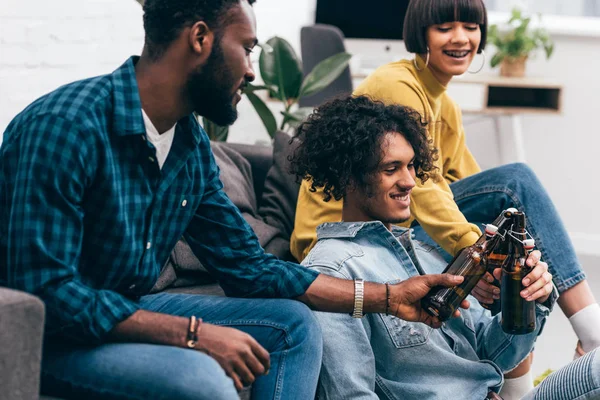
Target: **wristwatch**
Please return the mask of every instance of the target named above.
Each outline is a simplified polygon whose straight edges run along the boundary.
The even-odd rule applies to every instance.
[[[351,315],[354,318],[361,318],[364,316],[363,312],[364,296],[364,279],[355,279],[354,282],[355,295],[354,296],[354,309]]]

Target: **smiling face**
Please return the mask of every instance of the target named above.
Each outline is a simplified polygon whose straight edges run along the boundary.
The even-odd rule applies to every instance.
[[[252,8],[248,2],[242,1],[240,5],[232,8],[227,17],[228,24],[216,35],[211,54],[205,64],[200,66],[190,74],[185,90],[192,103],[194,110],[199,114],[222,126],[232,124],[237,118],[237,105],[241,99],[242,89],[256,78],[251,64],[250,55],[257,42],[256,35],[256,22]]]
[[[373,221],[377,220],[383,222],[389,229],[391,224],[402,223],[410,218],[410,195],[415,183],[416,173],[414,163],[415,152],[409,142],[400,133],[392,132],[385,135],[382,140],[382,156],[381,161],[374,172],[370,188],[355,188],[347,191],[343,211],[343,217],[345,221]]]
[[[455,21],[429,26],[426,31],[426,39],[429,50],[429,68],[440,83],[445,85],[450,81],[453,76],[461,75],[467,71],[479,47],[481,40],[481,32],[479,24],[470,22],[463,22]]]

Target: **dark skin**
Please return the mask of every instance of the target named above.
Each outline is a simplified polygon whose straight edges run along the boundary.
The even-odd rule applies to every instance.
[[[202,110],[197,110],[185,93],[188,76],[206,63],[212,51],[216,34],[202,20],[182,31],[158,60],[150,60],[146,48],[136,66],[136,75],[143,109],[159,132],[164,132],[173,126],[177,121],[195,111],[202,115]],[[203,323],[200,328],[195,349],[212,356],[232,379],[238,390],[254,382],[258,376],[268,373],[270,366],[269,354],[257,341],[247,334],[236,329]],[[232,104],[236,105],[240,98],[236,93],[246,82],[251,82],[255,77],[249,56],[252,49],[257,44],[255,19],[251,6],[244,0],[230,11],[230,22],[223,30],[220,44],[224,54],[224,68],[228,68],[235,78],[231,88]],[[139,310],[116,326],[108,335],[111,340],[121,342],[141,342],[186,347],[186,334],[189,322],[187,318]],[[454,286],[462,282],[463,278],[446,275],[426,275],[412,278],[391,287],[390,312],[402,319],[422,322],[437,328],[442,324],[421,309],[420,300],[434,285]],[[325,311],[351,313],[354,303],[354,282],[320,275],[299,299],[314,309]],[[384,284],[366,283],[364,312],[386,312],[386,289]]]

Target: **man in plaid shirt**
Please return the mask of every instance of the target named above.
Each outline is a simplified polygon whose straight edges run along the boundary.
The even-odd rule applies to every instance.
[[[132,57],[113,73],[66,85],[32,103],[8,125],[0,152],[0,265],[5,265],[0,276],[11,287],[32,293],[43,299],[47,308],[41,392],[62,397],[85,398],[237,399],[236,389],[253,382],[253,398],[313,398],[321,362],[321,338],[319,328],[305,303],[315,309],[340,312],[390,312],[399,317],[439,326],[439,322],[420,311],[419,300],[433,285],[456,285],[462,278],[438,275],[415,277],[386,289],[385,285],[350,281],[324,276],[293,263],[282,262],[264,252],[251,229],[223,191],[208,139],[192,115],[194,111],[222,125],[234,123],[242,88],[255,77],[249,56],[257,42],[252,0],[147,0],[144,9],[145,45],[141,57]],[[148,295],[176,242],[183,235],[195,253],[232,298],[163,293]]]

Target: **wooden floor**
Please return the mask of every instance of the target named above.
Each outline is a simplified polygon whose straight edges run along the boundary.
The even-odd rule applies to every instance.
[[[548,368],[557,369],[565,365],[572,360],[577,340],[569,322],[558,306],[557,306],[549,317],[543,332],[537,342],[534,357],[533,366],[532,368],[534,377],[540,374]],[[600,300],[600,257],[596,256],[581,255],[579,259],[587,275],[588,282],[597,300]]]

